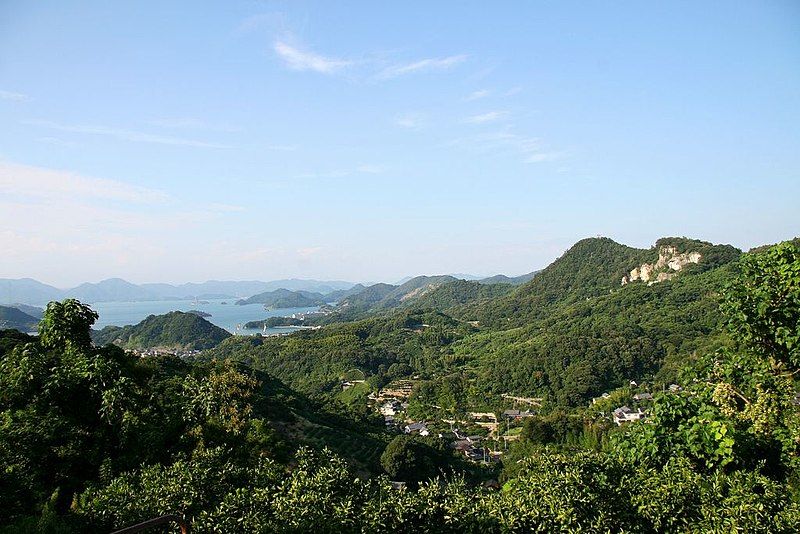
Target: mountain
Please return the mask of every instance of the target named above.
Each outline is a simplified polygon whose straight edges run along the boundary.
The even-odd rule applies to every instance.
[[[139,301],[193,299],[236,298],[281,289],[319,293],[325,295],[350,290],[355,284],[343,281],[324,281],[295,279],[277,280],[268,282],[256,281],[209,281],[201,283],[188,283],[177,285],[162,283],[133,284],[119,278],[112,278],[96,283],[84,283],[76,287],[64,290],[27,278],[23,279],[0,279],[0,303],[5,304],[23,303],[29,305],[43,305],[51,301],[67,298],[76,298],[84,302]],[[336,301],[337,297],[328,301]]]
[[[212,348],[232,335],[228,332],[216,326],[195,314],[175,311],[162,315],[151,315],[136,325],[130,325],[122,327],[110,326],[92,333],[95,344],[102,345],[113,343],[127,349],[157,348],[195,350]]]
[[[337,290],[330,293],[324,294],[325,299],[327,303],[333,302],[337,303],[345,298],[358,293],[367,288],[361,284],[357,284],[352,287],[348,289]]]
[[[96,283],[84,283],[72,289],[65,291],[65,297],[74,298],[86,303],[116,301],[139,301],[158,300],[158,296],[140,286],[131,283],[119,278],[112,278]]]
[[[340,301],[337,307],[339,311],[346,310],[354,310],[365,311],[370,309],[385,298],[399,286],[383,283],[378,283],[369,286],[358,292],[348,296]]]
[[[648,250],[630,247],[602,237],[580,241],[523,286],[483,284],[444,277],[417,277],[400,286],[376,284],[342,300],[335,313],[325,317],[320,330],[299,332],[286,340],[266,340],[258,353],[239,353],[236,357],[279,372],[281,378],[309,390],[329,382],[345,369],[360,369],[369,376],[398,364],[409,374],[424,376],[459,373],[482,398],[500,399],[502,394],[543,397],[555,406],[577,406],[602,393],[636,380],[675,381],[676,371],[696,354],[709,353],[727,343],[718,310],[720,292],[734,276],[740,251],[734,247],[681,238],[663,238]],[[335,342],[336,364],[328,357]]]
[[[35,331],[39,321],[39,319],[27,314],[15,307],[0,306],[0,329],[15,329],[24,332],[30,332]]]
[[[423,295],[411,301],[410,305],[422,309],[434,309],[438,311],[447,311],[452,308],[470,303],[477,305],[478,302],[484,302],[504,295],[513,290],[513,286],[509,284],[487,284],[482,281],[469,281],[460,279],[445,283],[427,292]]]
[[[326,299],[322,294],[318,293],[303,291],[292,291],[285,289],[277,289],[277,290],[260,293],[236,302],[237,305],[243,305],[257,303],[264,304],[265,308],[272,309],[278,309],[319,306],[326,303]]]
[[[0,303],[6,304],[21,303],[39,305],[45,304],[53,300],[58,300],[62,298],[63,293],[60,289],[50,286],[29,278],[21,279],[0,279]]]
[[[44,309],[40,307],[25,304],[15,303],[10,306],[15,308],[33,317],[38,320],[42,320]]]
[[[502,284],[521,285],[531,280],[539,271],[535,271],[515,277],[511,277],[501,274],[479,280],[477,281],[483,284]]]
[[[294,279],[287,279],[267,282],[259,281],[209,281],[201,283],[187,283],[179,285],[161,284],[142,284],[142,287],[153,292],[161,298],[230,298],[239,297],[283,289],[294,291],[307,291],[325,294],[335,291],[348,289],[352,287],[353,283],[341,281],[325,281]]]
[[[439,276],[421,276],[415,277],[398,286],[387,284],[376,284],[341,300],[338,307],[340,311],[346,310],[350,312],[357,309],[361,312],[392,309],[402,305],[409,305],[413,302],[427,293],[446,283],[458,280],[450,275],[441,275]]]
[[[557,306],[563,306],[602,295],[620,288],[624,277],[630,277],[632,271],[645,265],[654,265],[658,263],[661,252],[669,251],[661,268],[669,270],[668,264],[671,259],[679,263],[683,254],[697,253],[699,258],[696,265],[689,264],[684,271],[707,270],[736,259],[741,251],[729,245],[713,245],[707,242],[682,238],[661,238],[651,249],[638,249],[617,243],[608,238],[588,238],[578,242],[550,265],[517,289],[487,306],[468,306],[459,312],[458,316],[481,321],[481,324],[508,327],[523,325],[535,319],[543,318]]]

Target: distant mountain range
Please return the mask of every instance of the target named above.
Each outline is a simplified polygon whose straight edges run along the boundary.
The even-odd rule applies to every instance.
[[[70,289],[60,289],[29,278],[22,279],[0,279],[0,303],[5,304],[22,303],[32,305],[43,305],[53,300],[61,300],[65,298],[76,298],[86,303],[118,301],[142,301],[182,299],[239,298],[279,289],[315,292],[325,295],[352,288],[355,284],[343,281],[326,281],[289,279],[266,282],[258,281],[209,281],[202,283],[189,283],[177,285],[155,283],[138,285],[118,278],[107,279],[97,283],[85,283]]]
[[[198,299],[228,298],[233,299],[250,298],[260,294],[282,290],[320,294],[323,302],[338,302],[365,289],[363,285],[345,281],[326,281],[295,279],[286,279],[267,282],[259,281],[209,281],[201,283],[188,283],[177,285],[162,283],[135,284],[119,278],[113,278],[94,283],[84,283],[69,289],[60,289],[30,278],[16,279],[0,278],[0,305],[44,305],[51,301],[75,298],[85,303]],[[381,287],[405,289],[410,281],[431,280],[435,281],[472,280],[484,284],[500,283],[518,285],[526,283],[536,272],[516,277],[498,275],[488,278],[479,279],[470,275],[450,275],[408,278],[396,285],[386,284],[374,284],[372,293],[379,292]]]

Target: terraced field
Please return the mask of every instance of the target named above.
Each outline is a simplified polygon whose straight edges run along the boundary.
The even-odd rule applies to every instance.
[[[308,422],[302,431],[309,441],[320,447],[327,446],[336,452],[366,467],[377,467],[386,442],[373,437],[355,436],[346,432]]]

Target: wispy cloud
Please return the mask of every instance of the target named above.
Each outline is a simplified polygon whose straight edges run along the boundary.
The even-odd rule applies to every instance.
[[[66,125],[44,120],[30,120],[23,123],[59,131],[104,136],[132,142],[147,143],[166,145],[222,149],[231,147],[226,145],[197,140],[152,134],[124,129],[93,125]]]
[[[462,54],[439,58],[427,58],[408,63],[398,64],[383,69],[378,75],[378,79],[389,79],[420,71],[445,70],[450,68],[463,62],[467,59],[467,55]]]
[[[496,155],[513,155],[522,159],[526,163],[537,163],[550,162],[562,159],[566,154],[565,152],[552,150],[541,138],[524,136],[505,130],[503,131],[489,132],[478,135],[455,139],[448,143],[449,146],[462,147],[474,152],[490,153]]]
[[[50,136],[46,136],[38,138],[39,142],[45,143],[57,146],[73,148],[79,145],[77,143],[59,138]]]
[[[340,70],[353,64],[353,61],[328,57],[309,51],[302,50],[287,43],[279,40],[274,43],[274,50],[290,69],[301,71],[313,71],[325,74],[332,74]]]
[[[25,94],[10,91],[0,90],[0,100],[5,100],[17,102],[26,102],[31,100],[31,97]]]
[[[304,173],[299,176],[300,178],[309,179],[314,179],[323,178],[327,179],[334,178],[341,178],[349,176],[369,174],[372,175],[382,174],[386,172],[386,168],[380,165],[370,164],[360,164],[353,168],[349,169],[341,169],[330,171]]]
[[[464,101],[468,102],[484,98],[490,95],[492,93],[486,89],[481,89],[483,90],[478,90],[471,93],[471,94],[464,98]]]
[[[554,161],[558,160],[562,158],[564,154],[563,152],[534,152],[527,156],[525,160],[528,163],[537,163]],[[559,168],[559,172],[563,172],[563,168]]]
[[[262,147],[266,150],[281,152],[288,152],[295,151],[299,148],[295,145],[283,145],[276,144],[272,145],[266,145]]]
[[[503,96],[509,97],[517,94],[521,92],[522,91],[522,87],[518,86],[516,86],[504,92]]]
[[[417,113],[413,112],[411,113],[407,113],[397,116],[394,121],[395,124],[401,127],[409,129],[414,129],[422,127],[425,123],[425,116],[421,113]]]
[[[476,124],[480,124],[498,121],[505,118],[510,114],[506,111],[491,111],[484,113],[475,115],[468,117],[464,120],[465,123]]]
[[[203,120],[192,117],[161,117],[145,121],[145,123],[154,126],[165,129],[204,130],[222,132],[236,132],[241,129],[231,126],[210,124]]]
[[[383,166],[371,164],[360,164],[355,170],[360,173],[371,174],[381,174],[386,171]]]
[[[0,191],[5,196],[16,196],[40,200],[72,198],[86,199],[113,200],[148,204],[165,202],[168,197],[163,191],[131,185],[120,181],[83,176],[72,172],[24,165],[0,161]]]
[[[245,207],[238,205],[229,204],[221,203],[213,203],[209,206],[209,210],[213,212],[228,213],[244,212],[246,209]]]

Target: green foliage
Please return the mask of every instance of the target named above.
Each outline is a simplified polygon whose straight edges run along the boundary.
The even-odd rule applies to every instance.
[[[240,305],[259,303],[263,304],[266,309],[277,309],[319,306],[325,304],[327,299],[322,294],[308,291],[293,291],[281,288],[276,290],[262,293],[237,301],[236,304]]]
[[[750,253],[731,265],[735,250],[707,249],[705,258],[718,251],[720,266],[691,270],[667,283],[603,288],[601,278],[580,267],[576,280],[540,285],[545,296],[517,327],[502,331],[476,329],[439,312],[407,310],[276,339],[230,338],[202,357],[231,358],[226,362],[188,362],[173,358],[136,359],[114,346],[94,347],[88,339],[94,312],[74,300],[48,306],[39,338],[4,330],[0,336],[0,532],[108,531],[165,513],[181,513],[197,532],[798,532],[800,511],[792,498],[800,460],[800,413],[794,401],[797,388],[800,254],[792,243]],[[438,412],[462,414],[488,394],[509,391],[545,392],[562,405],[581,404],[587,397],[639,375],[655,373],[663,362],[673,365],[665,376],[680,377],[684,392],[655,394],[646,421],[612,429],[594,420],[606,406],[573,413],[553,410],[525,421],[518,442],[506,456],[503,490],[491,491],[453,473],[452,453],[440,439],[419,439],[376,432],[362,402],[370,383],[421,373],[411,406],[438,406]],[[601,240],[597,249],[589,241],[576,248],[586,261],[640,253]],[[253,367],[269,371],[312,394],[327,390],[325,409]],[[379,466],[392,477],[413,483],[395,490],[386,477],[369,477],[369,467]],[[368,383],[342,393],[340,378],[369,375]],[[292,451],[283,437],[330,447]],[[680,250],[702,245],[669,239]],[[723,317],[715,310],[725,284]],[[631,393],[623,388],[611,396],[619,400]]]
[[[176,312],[159,315],[151,315],[138,324],[121,327],[109,326],[93,334],[95,343],[100,344],[114,343],[126,349],[159,348],[198,350],[212,348],[231,336],[229,332],[192,313]]]
[[[256,343],[248,338],[235,337],[227,340],[214,349],[202,355],[203,359],[233,359],[273,374],[293,387],[307,393],[332,392],[340,387],[340,378],[355,369],[360,370],[369,376],[370,383],[376,386],[386,384],[386,371],[394,364],[404,364],[409,367],[394,368],[430,372],[450,365],[446,359],[447,347],[455,340],[472,331],[472,327],[458,322],[443,314],[426,310],[407,310],[388,317],[377,317],[357,322],[333,324],[318,330],[303,330],[290,336],[267,338]]]
[[[446,311],[452,308],[469,304],[476,306],[486,302],[490,299],[496,298],[506,294],[512,290],[513,286],[509,284],[487,284],[475,281],[456,280],[443,284],[426,293],[413,302],[413,306],[417,308],[427,308],[442,311]]]
[[[48,348],[63,346],[70,348],[88,348],[91,344],[90,328],[98,318],[98,314],[89,307],[74,299],[67,299],[61,302],[49,302],[39,326],[39,335],[42,346]]]
[[[797,326],[800,321],[800,254],[793,244],[784,244],[744,256],[740,263],[741,275],[727,288],[723,307],[735,346],[723,348],[702,358],[686,372],[685,380],[691,385],[683,394],[657,395],[647,425],[632,425],[629,431],[617,437],[616,452],[632,460],[650,465],[663,465],[674,455],[685,457],[699,469],[709,473],[723,467],[759,471],[781,479],[798,467],[800,455],[800,417],[795,401],[795,376],[798,371]]]
[[[244,324],[245,328],[252,329],[272,328],[282,326],[300,326],[304,324],[302,320],[290,317],[272,317],[259,321],[250,321]]]
[[[394,480],[408,480],[414,477],[418,473],[419,467],[417,464],[418,456],[414,450],[411,436],[401,435],[396,437],[389,443],[381,456],[381,466],[388,476]]]
[[[748,254],[740,264],[742,276],[729,288],[724,311],[727,315],[731,331],[743,348],[765,358],[772,358],[781,364],[800,368],[800,247],[790,243],[784,243],[755,254]]]

